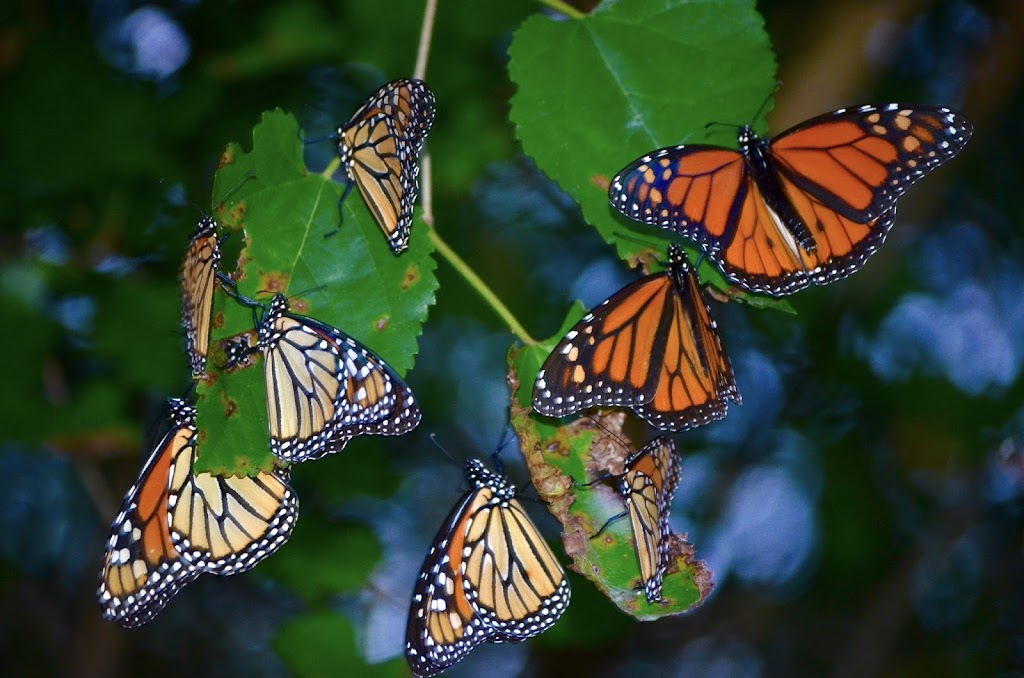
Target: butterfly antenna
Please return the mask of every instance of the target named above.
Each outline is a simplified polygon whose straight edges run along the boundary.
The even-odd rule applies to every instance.
[[[775,85],[770,93],[765,98],[751,121],[750,126],[755,127],[756,123],[767,111],[768,106],[772,102],[774,95],[781,85],[781,82],[776,81]]]
[[[303,138],[301,129],[297,133],[299,139],[302,143],[307,144],[319,143],[328,140],[337,142],[340,138],[340,132],[335,132],[331,134],[318,137],[307,138]]]
[[[599,536],[604,532],[606,528],[614,522],[626,516],[629,512],[625,510],[609,518],[596,533],[589,538],[591,541]]]
[[[449,452],[438,440],[436,434],[432,432],[429,435],[431,442],[456,466],[461,468],[462,464],[452,455]]]
[[[223,207],[228,198],[235,192],[247,181],[256,175],[256,171],[254,169],[250,169],[243,174],[225,193],[219,202],[215,205],[214,210],[215,211],[220,208]]]

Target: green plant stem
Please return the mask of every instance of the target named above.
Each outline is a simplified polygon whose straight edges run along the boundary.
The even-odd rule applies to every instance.
[[[335,156],[320,174],[322,178],[329,181],[338,169],[341,163],[339,156]]]
[[[499,316],[504,321],[515,336],[526,345],[533,345],[538,342],[530,336],[525,329],[501,300],[463,259],[443,240],[435,229],[431,227],[428,232],[431,239],[437,251],[469,284]]]
[[[547,6],[552,9],[563,14],[572,19],[581,19],[586,16],[584,13],[568,4],[562,0],[539,0],[540,3]]]

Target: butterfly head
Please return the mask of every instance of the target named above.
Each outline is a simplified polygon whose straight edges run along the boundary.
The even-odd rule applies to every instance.
[[[465,475],[473,487],[481,489],[485,488],[489,489],[501,500],[508,501],[514,498],[516,493],[515,488],[503,475],[489,470],[477,459],[467,459],[465,467]]]
[[[216,231],[218,225],[216,219],[210,216],[202,216],[197,223],[197,224],[193,239],[204,238],[214,234]]]
[[[752,148],[756,146],[761,140],[761,138],[750,125],[741,125],[739,129],[737,136],[740,152],[745,156],[749,154]]]
[[[196,414],[195,408],[186,400],[177,398],[170,398],[168,401],[168,406],[170,413],[170,417],[175,426],[178,427],[189,425],[195,420]]]

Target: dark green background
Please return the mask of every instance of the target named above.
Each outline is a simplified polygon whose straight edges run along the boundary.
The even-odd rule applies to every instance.
[[[279,108],[294,114],[307,136],[330,134],[381,82],[411,75],[422,14],[421,2],[337,1],[160,4],[190,40],[190,59],[170,78],[157,82],[131,75],[111,31],[136,5],[73,2],[7,4],[0,11],[0,298],[5,359],[0,460],[0,658],[8,675],[267,674],[405,674],[401,658],[364,668],[366,649],[379,658],[398,649],[408,597],[430,537],[461,491],[460,471],[427,437],[432,432],[455,460],[491,454],[508,428],[505,356],[513,337],[445,261],[437,261],[438,290],[408,379],[424,409],[423,425],[405,439],[355,440],[343,454],[294,471],[302,512],[292,541],[253,573],[231,578],[202,577],[183,591],[152,624],[131,633],[101,621],[95,602],[96,577],[110,519],[155,438],[164,400],[189,386],[178,323],[177,266],[200,211],[209,209],[216,160],[229,141],[247,146],[263,112]],[[1016,5],[978,2],[815,3],[794,1],[759,2],[782,81],[767,128],[773,132],[839,106],[900,100],[952,105],[973,119],[977,132],[963,154],[906,195],[889,242],[860,274],[790,299],[797,316],[733,303],[713,306],[746,400],[726,421],[677,438],[691,495],[677,497],[674,525],[689,532],[699,557],[716,557],[740,482],[758,468],[782,472],[809,500],[812,549],[791,578],[751,581],[735,563],[718,571],[716,595],[694,613],[647,624],[631,621],[581,578],[574,577],[573,603],[559,625],[526,646],[477,649],[453,674],[609,675],[1008,676],[1024,672],[1024,459],[1022,264],[1020,48],[1024,17]],[[577,295],[591,307],[634,276],[584,218],[597,203],[580,207],[523,155],[508,113],[515,94],[506,57],[516,28],[545,10],[537,3],[441,0],[427,79],[439,102],[431,138],[436,227],[538,339],[553,335]],[[665,98],[750,117],[764,96],[763,74],[742,88],[746,71],[708,76],[699,54],[639,43],[629,67],[695,78],[692,90],[666,89]],[[880,330],[900,305],[924,299],[949,310],[949,332],[892,338]],[[949,347],[954,367],[983,364],[997,329],[1005,340],[999,377],[972,388],[914,348],[923,340]],[[605,103],[554,84],[550,101],[580,109],[553,136],[585,140],[605,131]],[[334,149],[328,142],[306,148],[309,166],[325,167]],[[513,444],[502,455],[516,482],[527,481]],[[554,78],[561,45],[535,59]],[[621,165],[631,159],[639,140],[624,127]],[[531,502],[527,507],[557,545],[555,525]],[[904,374],[870,369],[884,350]],[[594,155],[584,148],[561,159],[571,169]],[[679,140],[692,133],[690,107],[680,113]],[[752,523],[751,532],[771,534],[777,525]],[[718,29],[733,26],[723,8]]]

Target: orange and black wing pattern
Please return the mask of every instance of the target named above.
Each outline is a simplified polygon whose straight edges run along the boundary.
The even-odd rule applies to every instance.
[[[248,570],[277,550],[289,538],[297,516],[297,500],[288,483],[286,471],[276,470],[249,477],[224,477],[194,472],[196,425],[194,408],[183,400],[170,400],[171,429],[159,443],[128,493],[112,526],[104,558],[98,595],[104,618],[132,628],[150,621],[183,586],[202,573],[229,575]]]
[[[503,475],[489,471],[477,460],[467,460],[466,471],[471,487],[448,516],[433,543],[415,587],[407,625],[406,657],[415,676],[434,676],[460,661],[469,651],[482,642],[521,642],[542,632],[555,623],[569,603],[570,589],[565,572],[515,497],[515,488]]]
[[[339,156],[350,180],[355,183],[382,230],[393,252],[397,255],[407,247],[415,201],[418,194],[418,157],[432,124],[434,115],[434,95],[421,80],[407,79],[389,83],[376,92],[349,121],[339,128]]]
[[[288,481],[288,470],[278,469],[249,476],[219,476],[209,473],[194,473],[195,447],[189,446],[173,459],[170,466],[168,497],[168,517],[171,541],[184,560],[199,571],[219,575],[228,575],[247,571],[277,550],[289,539],[298,515],[298,500]]]
[[[112,525],[103,560],[98,597],[104,619],[117,621],[128,628],[149,622],[179,589],[199,575],[200,571],[180,556],[171,539],[168,511],[170,469],[183,452],[192,448],[196,431],[194,409],[183,401],[173,400],[170,415],[172,427],[155,448],[135,483],[129,490]]]
[[[895,217],[896,199],[914,182],[959,152],[971,135],[972,125],[959,113],[940,107],[893,104],[845,109],[811,119],[770,141],[757,137],[748,127],[740,128],[739,151],[712,146],[692,145],[663,148],[635,160],[614,177],[609,188],[609,201],[621,213],[634,220],[674,230],[697,242],[729,279],[752,291],[778,296],[790,294],[811,284],[826,284],[854,273],[883,243]]]
[[[258,345],[263,355],[271,450],[279,458],[293,463],[315,459],[341,450],[353,436],[363,434],[396,436],[409,432],[419,424],[421,414],[411,390],[391,367],[369,349],[339,330],[309,317],[289,313],[289,302],[282,294],[272,299],[269,311],[258,330]]]
[[[668,270],[631,283],[581,319],[549,355],[538,374],[533,391],[533,409],[546,416],[562,417],[592,406],[627,406],[651,425],[662,430],[682,431],[725,417],[728,401],[741,402],[731,366],[699,288],[698,282],[683,251],[673,244],[670,248]]]
[[[182,299],[182,325],[186,334],[187,350],[194,379],[203,376],[208,351],[212,304],[216,276],[220,260],[220,244],[216,233],[217,223],[213,218],[205,217],[198,222],[196,230],[188,245],[181,269]]]
[[[619,490],[625,501],[635,541],[643,590],[649,602],[654,603],[661,599],[662,580],[669,563],[669,516],[672,498],[679,483],[680,473],[680,463],[673,443],[668,437],[658,437],[625,460],[625,473],[619,479]]]

